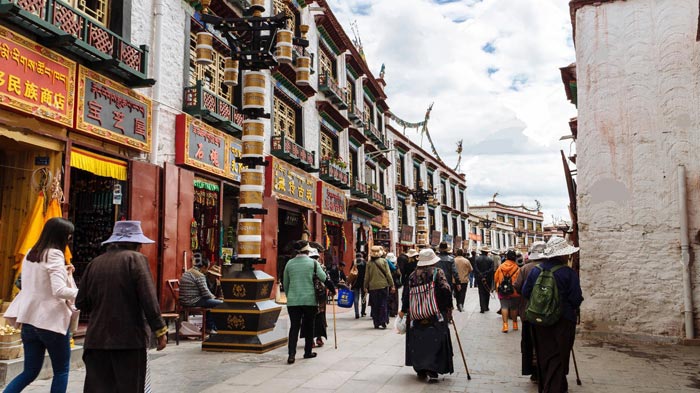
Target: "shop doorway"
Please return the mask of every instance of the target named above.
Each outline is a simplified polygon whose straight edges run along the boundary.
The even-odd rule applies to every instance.
[[[128,213],[127,182],[113,178],[100,176],[85,170],[73,167],[70,171],[70,200],[69,219],[76,225],[73,237],[73,263],[75,267],[74,277],[78,285],[80,285],[80,279],[90,261],[104,252],[104,248],[101,243],[110,237],[116,221],[127,219]]]
[[[223,200],[222,226],[223,234],[223,246],[221,250],[221,259],[223,264],[231,264],[233,253],[237,246],[236,234],[238,222],[239,190],[240,188],[229,183],[224,183]]]
[[[218,264],[220,243],[220,215],[220,188],[218,184],[199,178],[195,178],[194,185],[194,212],[191,230],[191,247],[193,254],[193,262],[197,258],[201,258],[207,260],[211,264]]]
[[[288,260],[294,257],[293,244],[302,238],[304,227],[304,217],[302,212],[297,212],[279,208],[278,211],[278,232],[277,236],[278,240],[278,268],[277,277],[281,278]]]

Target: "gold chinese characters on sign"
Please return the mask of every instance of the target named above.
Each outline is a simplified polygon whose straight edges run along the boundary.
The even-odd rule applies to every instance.
[[[273,157],[268,157],[270,164],[267,169],[271,172],[271,194],[281,199],[309,208],[314,209],[316,205],[317,192],[316,187],[317,179],[305,172],[284,162]]]

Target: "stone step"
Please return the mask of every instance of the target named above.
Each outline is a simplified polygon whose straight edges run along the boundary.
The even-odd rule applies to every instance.
[[[24,357],[10,360],[0,360],[0,386],[4,386],[22,372],[24,367]],[[83,348],[84,347],[76,345],[71,350],[71,354],[70,367],[71,371],[79,368],[83,368],[84,364],[82,360]],[[51,362],[48,353],[46,353],[42,369],[36,380],[51,378],[53,377]]]

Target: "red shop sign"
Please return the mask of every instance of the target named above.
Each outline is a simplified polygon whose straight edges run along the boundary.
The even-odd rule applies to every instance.
[[[318,205],[319,211],[323,214],[343,220],[347,220],[347,204],[345,195],[342,190],[322,181],[317,181],[318,193]]]
[[[72,127],[75,104],[75,85],[76,63],[0,25],[0,106],[26,113],[68,127]]]

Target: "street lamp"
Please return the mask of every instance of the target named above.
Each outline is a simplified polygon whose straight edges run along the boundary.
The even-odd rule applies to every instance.
[[[514,231],[515,236],[516,236],[515,243],[516,249],[518,246],[518,239],[523,236],[524,232],[521,230],[519,229]]]
[[[411,190],[407,190],[416,206],[418,219],[416,230],[416,242],[419,248],[427,248],[429,245],[427,237],[426,220],[425,204],[434,197],[435,191],[431,189],[429,190],[423,189],[423,182],[419,180],[417,189]]]
[[[481,222],[486,229],[490,229],[491,225],[495,222],[494,221],[489,219],[488,216],[487,217],[481,220]]]

